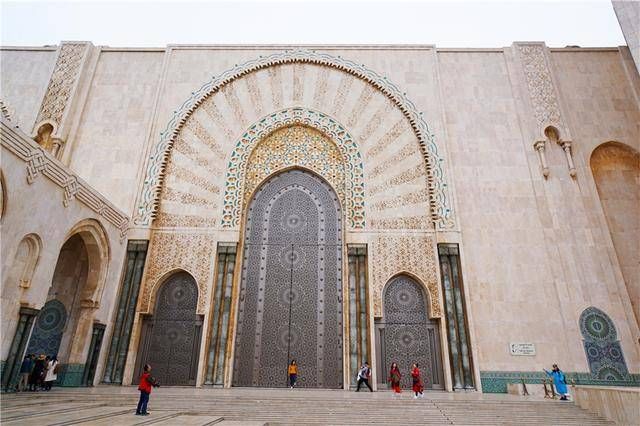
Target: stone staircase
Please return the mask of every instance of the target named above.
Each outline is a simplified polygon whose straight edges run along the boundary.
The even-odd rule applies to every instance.
[[[0,420],[3,425],[151,425],[218,425],[222,426],[241,425],[358,425],[362,424],[395,425],[419,424],[424,425],[579,425],[583,426],[613,424],[582,409],[570,402],[543,400],[538,398],[474,393],[456,394],[441,392],[425,393],[425,398],[414,400],[410,392],[405,392],[399,397],[385,391],[376,393],[295,389],[221,389],[161,388],[154,390],[149,405],[150,417],[133,416],[138,394],[134,387],[99,386],[94,388],[61,389],[57,388],[50,392],[15,394],[3,394]]]

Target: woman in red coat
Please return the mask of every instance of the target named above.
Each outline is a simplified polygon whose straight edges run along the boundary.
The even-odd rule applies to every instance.
[[[418,363],[414,363],[411,374],[413,380],[413,384],[412,389],[414,393],[414,399],[419,398],[417,396],[424,397],[423,391],[424,387],[421,377],[421,373],[419,369]]]
[[[389,375],[389,379],[388,379],[391,384],[394,393],[400,394],[401,392],[400,384],[401,378],[401,374],[399,370],[398,366],[395,362],[393,363],[392,363]]]

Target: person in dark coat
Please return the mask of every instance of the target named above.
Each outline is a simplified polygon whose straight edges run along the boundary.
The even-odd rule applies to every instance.
[[[38,387],[42,386],[46,366],[45,361],[46,358],[44,354],[41,354],[35,361],[33,370],[30,377],[30,391],[37,391]]]

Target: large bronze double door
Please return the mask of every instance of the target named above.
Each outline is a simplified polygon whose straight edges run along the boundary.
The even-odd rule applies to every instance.
[[[233,386],[283,387],[287,382],[287,364],[293,359],[297,361],[299,373],[298,387],[341,388],[343,383],[342,358],[342,252],[340,208],[336,194],[325,182],[310,173],[299,170],[291,170],[273,177],[255,194],[250,203],[246,222],[242,266],[242,273],[233,376]]]

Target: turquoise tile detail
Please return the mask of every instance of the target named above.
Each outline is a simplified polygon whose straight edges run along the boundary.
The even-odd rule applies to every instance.
[[[545,372],[517,371],[513,372],[499,371],[480,371],[482,390],[485,393],[507,393],[507,385],[510,383],[521,383],[522,378],[528,384],[541,384],[541,380],[546,377]],[[577,385],[614,386],[625,386],[640,387],[640,374],[629,374],[626,380],[602,380],[594,378],[590,373],[582,372],[565,372],[568,381]]]
[[[85,364],[65,364],[60,366],[60,370],[56,384],[59,386],[68,387],[78,387],[83,386],[82,380],[85,368]]]

